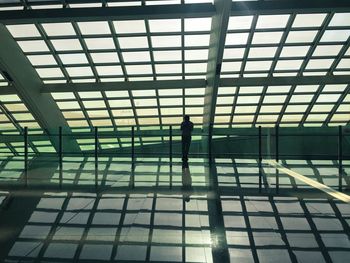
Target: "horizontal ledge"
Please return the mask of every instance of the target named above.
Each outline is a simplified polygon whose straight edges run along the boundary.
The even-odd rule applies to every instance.
[[[71,83],[49,84],[44,84],[41,90],[41,93],[69,92],[90,91],[106,91],[129,90],[139,90],[162,89],[190,88],[197,88],[206,86],[206,79],[195,79],[193,80],[165,80],[151,81],[113,82],[87,83]]]
[[[95,21],[118,20],[149,19],[159,19],[197,17],[210,17],[216,12],[215,5],[208,3],[203,3],[201,4],[187,4],[144,6],[114,7],[79,8],[44,9],[39,9],[4,11],[0,12],[0,23],[6,24],[10,24],[33,23],[37,22],[41,23],[46,22],[62,22],[85,21]]]
[[[272,86],[281,85],[304,85],[327,84],[346,84],[350,83],[350,76],[297,76],[295,77],[252,77],[230,78],[224,78],[220,79],[220,86],[224,87],[237,86],[258,86],[256,85],[263,86],[268,85]]]

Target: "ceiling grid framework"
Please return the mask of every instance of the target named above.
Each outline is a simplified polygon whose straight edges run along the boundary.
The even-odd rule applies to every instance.
[[[312,1],[304,4],[294,0],[284,1],[232,1],[232,7],[229,13],[227,29],[221,36],[223,60],[218,53],[216,68],[220,63],[219,72],[209,105],[206,99],[208,95],[205,83],[208,79],[212,35],[219,34],[220,27],[212,27],[217,6],[221,1],[101,1],[59,1],[16,1],[4,0],[0,5],[0,22],[5,25],[43,82],[42,93],[50,93],[72,130],[77,132],[92,131],[95,126],[104,131],[129,131],[133,125],[139,131],[153,129],[168,129],[169,125],[179,125],[184,114],[190,114],[196,126],[203,129],[208,123],[206,107],[213,109],[209,120],[216,128],[241,127],[271,127],[278,125],[287,127],[348,125],[350,121],[350,97],[349,93],[350,67],[350,4],[345,4],[340,1]],[[0,125],[15,130],[33,123],[32,129],[42,129],[33,118],[26,122],[7,117],[1,112]],[[130,146],[130,138],[118,138],[114,140],[105,139],[105,145],[101,141],[100,148]],[[0,94],[11,93],[11,86],[5,74],[0,72]],[[136,142],[140,145],[168,140],[164,135],[153,139],[139,136]],[[63,12],[72,15],[74,10],[82,16],[58,17]],[[102,8],[110,10],[104,19],[99,13]],[[87,144],[80,142],[81,148],[91,149],[90,138]],[[56,16],[51,19],[43,14],[46,9]],[[124,16],[118,17],[120,9],[127,11]],[[23,19],[13,20],[18,14],[24,14]],[[17,114],[30,114],[26,108]],[[154,6],[154,13],[149,12],[150,5]],[[307,82],[299,85],[299,80]]]

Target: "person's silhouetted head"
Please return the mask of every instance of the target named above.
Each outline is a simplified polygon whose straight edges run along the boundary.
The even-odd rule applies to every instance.
[[[184,121],[189,121],[190,120],[190,116],[189,115],[185,115],[184,117]]]

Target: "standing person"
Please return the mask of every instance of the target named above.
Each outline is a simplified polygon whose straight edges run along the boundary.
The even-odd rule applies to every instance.
[[[191,135],[193,128],[193,124],[190,120],[190,117],[187,115],[184,116],[184,120],[181,124],[182,136],[182,154],[183,168],[187,168],[188,166],[188,155],[191,142]]]

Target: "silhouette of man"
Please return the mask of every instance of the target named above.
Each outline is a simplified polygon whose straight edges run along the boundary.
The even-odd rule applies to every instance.
[[[193,124],[190,120],[190,117],[187,115],[184,116],[184,120],[181,124],[182,136],[182,156],[183,166],[184,168],[188,167],[188,155],[191,142],[191,135],[193,128]]]

